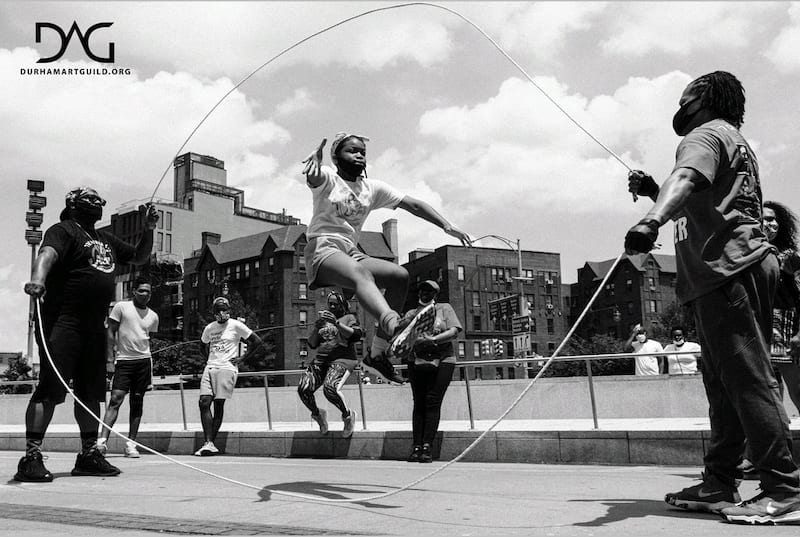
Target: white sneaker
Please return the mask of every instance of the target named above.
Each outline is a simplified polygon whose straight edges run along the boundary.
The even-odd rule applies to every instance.
[[[343,438],[348,438],[352,436],[354,429],[355,421],[357,414],[355,410],[349,410],[349,413],[347,417],[343,419],[344,425],[342,435]]]
[[[312,418],[319,426],[321,434],[327,434],[329,429],[327,419],[327,411],[319,408],[319,415],[316,416],[312,414]]]
[[[206,442],[203,446],[194,453],[195,456],[210,456],[218,454],[219,452],[218,448],[211,442]]]
[[[131,458],[139,458],[140,454],[137,449],[136,445],[132,442],[126,442],[126,445],[124,449],[124,456]]]
[[[96,443],[95,449],[102,455],[105,456],[107,452],[107,447],[106,440],[104,439],[98,439]]]

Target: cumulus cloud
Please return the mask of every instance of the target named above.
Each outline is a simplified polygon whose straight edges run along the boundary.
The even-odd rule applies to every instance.
[[[416,171],[436,185],[452,189],[486,207],[535,190],[536,194],[525,198],[525,202],[533,207],[547,205],[555,195],[571,201],[573,211],[590,210],[599,204],[617,197],[619,179],[626,171],[613,157],[581,131],[581,126],[631,165],[664,166],[671,154],[663,148],[674,146],[676,139],[669,133],[668,124],[676,106],[676,97],[691,79],[684,73],[672,73],[653,79],[633,78],[611,95],[601,95],[590,98],[569,91],[568,87],[551,78],[540,77],[535,80],[579,125],[572,122],[527,81],[511,78],[502,83],[496,95],[472,107],[448,107],[428,111],[419,119],[420,134],[443,141],[447,147],[429,156]],[[468,184],[492,185],[490,189],[473,192],[461,186]]]
[[[682,2],[678,5],[668,2],[637,2],[620,4],[608,21],[610,27],[609,36],[601,40],[601,47],[606,53],[626,56],[643,57],[653,52],[661,52],[685,56],[698,49],[721,49],[730,53],[750,47],[757,40],[764,29],[763,16],[766,10],[774,10],[778,5],[768,3],[702,2]]]
[[[495,10],[496,16],[480,20],[499,37],[500,44],[514,50],[523,50],[540,59],[550,59],[557,55],[573,33],[590,30],[598,15],[606,10],[607,2],[535,2],[537,3],[507,4],[505,10]]]
[[[280,103],[275,108],[275,116],[285,116],[319,107],[319,105],[313,98],[310,92],[307,88],[296,88],[292,95]]]
[[[800,3],[793,3],[788,10],[789,18],[788,25],[782,28],[765,52],[765,56],[780,70],[786,72],[795,72],[800,70],[800,56],[797,52],[800,48]]]

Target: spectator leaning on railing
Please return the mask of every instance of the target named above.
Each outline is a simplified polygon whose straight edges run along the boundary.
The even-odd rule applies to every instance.
[[[624,350],[627,352],[633,352],[637,354],[635,358],[635,375],[639,376],[656,375],[660,374],[662,367],[662,357],[652,356],[649,353],[657,353],[664,352],[661,344],[654,340],[648,340],[647,331],[641,324],[636,324],[633,328],[630,336],[626,342]]]
[[[667,373],[671,375],[690,374],[696,374],[698,371],[698,359],[700,358],[701,348],[698,343],[686,341],[685,336],[686,331],[683,326],[673,326],[671,332],[672,342],[664,347],[664,352],[696,352],[696,354],[677,354],[667,356]]]

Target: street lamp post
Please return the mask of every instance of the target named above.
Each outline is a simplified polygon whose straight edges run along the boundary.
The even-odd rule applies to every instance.
[[[493,238],[502,242],[511,249],[516,251],[517,255],[518,275],[515,279],[518,281],[518,286],[519,314],[527,317],[528,313],[527,300],[525,300],[523,283],[527,278],[523,277],[522,251],[519,237],[516,241],[494,234],[488,234],[473,240],[473,242],[477,242],[483,239],[489,238]]]
[[[472,242],[476,242],[485,238],[493,238],[502,242],[511,249],[516,251],[517,255],[518,275],[515,279],[518,281],[518,316],[512,319],[512,331],[515,355],[524,357],[531,351],[530,323],[528,305],[524,292],[524,281],[528,279],[523,276],[523,270],[521,244],[519,237],[516,241],[497,235],[489,234],[478,238]]]

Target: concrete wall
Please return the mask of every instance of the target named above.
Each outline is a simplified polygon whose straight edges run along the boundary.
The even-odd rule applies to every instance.
[[[593,378],[599,419],[707,417],[707,404],[700,376],[671,377],[663,375],[652,377],[616,376]],[[506,419],[590,419],[592,415],[586,376],[570,378],[545,378],[537,382]],[[411,386],[363,385],[366,420],[391,421],[409,421],[411,413]],[[489,381],[471,381],[470,386],[475,419],[496,419],[528,385],[528,380],[495,380]],[[239,388],[225,409],[225,422],[267,422],[264,388]],[[143,423],[182,423],[180,391],[159,389],[146,396]],[[269,389],[273,423],[308,420],[308,412],[299,401],[294,386]],[[465,382],[453,382],[446,395],[442,413],[442,420],[465,420],[469,419]],[[0,424],[22,424],[29,395],[0,395]],[[187,419],[188,423],[199,423],[198,390],[185,390]],[[71,403],[57,406],[53,423],[74,423]],[[358,385],[348,384],[343,390],[348,403],[360,412]],[[337,411],[325,400],[321,390],[316,394],[319,405],[336,417]],[[126,398],[118,423],[127,423],[128,411]],[[797,409],[786,399],[785,404],[790,417],[798,415]]]

